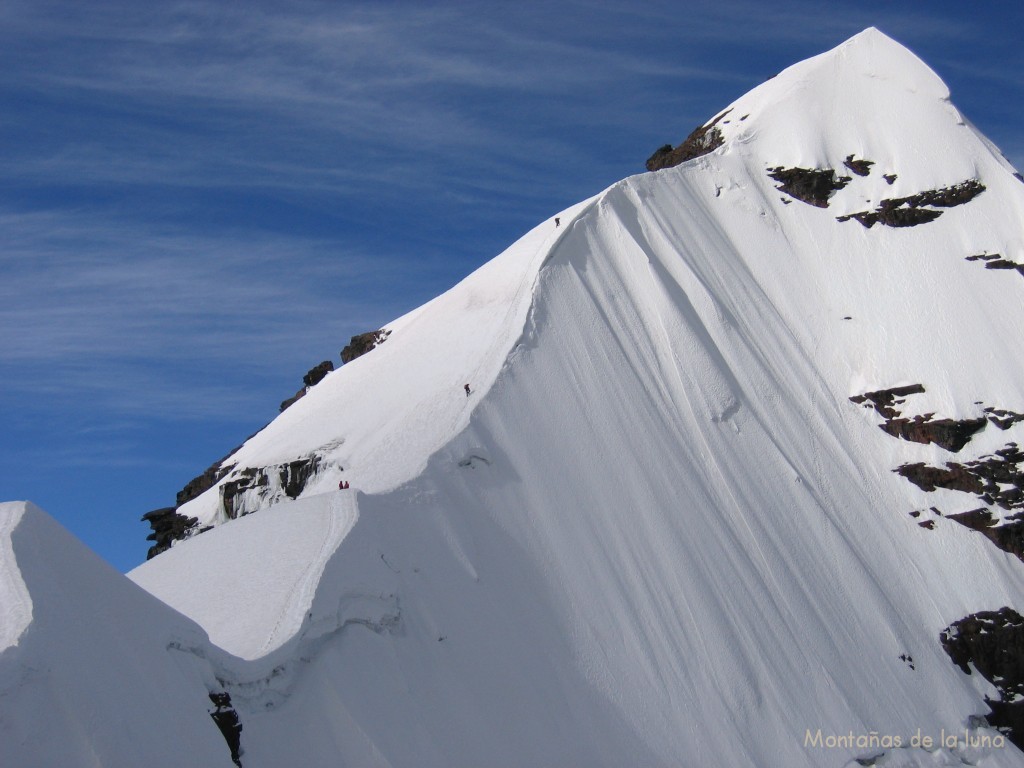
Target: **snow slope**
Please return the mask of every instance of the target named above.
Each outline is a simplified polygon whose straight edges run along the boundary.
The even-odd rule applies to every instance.
[[[4,646],[0,653],[0,765],[20,768],[177,766],[232,766],[229,751],[207,711],[211,703],[206,693],[215,685],[212,669],[195,655],[178,649],[208,645],[201,629],[125,579],[36,506],[23,502],[0,503],[0,590]]]
[[[627,179],[542,224],[448,293],[390,325],[383,345],[332,374],[228,459],[238,473],[317,455],[320,468],[296,502],[278,503],[281,493],[246,492],[242,518],[226,520],[216,486],[179,510],[217,527],[180,543],[129,574],[134,581],[197,621],[232,658],[195,642],[192,657],[207,660],[240,713],[245,768],[291,765],[298,749],[309,766],[844,766],[875,758],[878,765],[1020,765],[1021,751],[975,723],[993,686],[953,665],[937,640],[944,627],[973,612],[1021,605],[1024,565],[972,530],[943,519],[929,531],[908,513],[935,506],[952,513],[967,508],[954,490],[927,493],[891,471],[902,463],[974,459],[1020,437],[1021,424],[983,429],[957,454],[879,431],[880,414],[850,402],[851,395],[920,383],[903,413],[979,419],[987,406],[1024,412],[1020,333],[1024,328],[1021,271],[985,268],[982,253],[1024,264],[1024,186],[994,148],[958,114],[939,78],[902,46],[871,28],[827,53],[796,65],[739,99],[717,121],[722,147],[677,167]],[[980,194],[915,227],[866,226],[843,217],[965,181],[985,186]],[[851,178],[819,207],[782,192],[769,173],[778,168],[834,169]],[[966,731],[991,745],[916,748],[910,738]],[[845,171],[850,158],[873,161],[867,176]]]
[[[466,425],[476,399],[467,398],[462,387],[467,383],[478,393],[490,388],[522,326],[531,303],[539,266],[565,230],[554,227],[554,216],[443,295],[384,327],[391,335],[369,356],[357,359],[329,375],[228,459],[237,470],[225,476],[215,489],[179,508],[180,514],[198,518],[201,526],[224,522],[217,487],[236,478],[242,469],[280,464],[316,454],[322,459],[320,472],[304,489],[310,495],[336,489],[340,478],[347,478],[355,488],[375,493],[393,488],[421,472],[429,456]],[[560,213],[563,224],[586,208],[588,201]],[[246,507],[266,505],[261,498]]]
[[[213,642],[234,655],[247,659],[260,658],[294,636],[300,629],[310,607],[324,567],[359,517],[352,493],[338,493],[279,503],[266,514],[243,517],[230,527],[223,526],[200,537],[188,549],[177,547],[167,552],[162,567],[177,570],[180,576],[165,589],[156,569],[138,569],[132,578],[142,587],[159,594],[162,600],[206,627]],[[205,585],[217,585],[212,591]]]

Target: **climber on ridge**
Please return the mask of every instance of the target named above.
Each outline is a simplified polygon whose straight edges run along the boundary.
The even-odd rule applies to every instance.
[[[464,384],[464,388],[466,396],[469,397],[471,393],[470,385],[467,383],[468,384]]]

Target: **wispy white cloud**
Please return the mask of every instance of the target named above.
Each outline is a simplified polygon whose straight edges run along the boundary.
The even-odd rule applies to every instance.
[[[166,3],[34,1],[2,4],[0,87],[26,108],[3,111],[0,126],[16,138],[1,150],[9,180],[27,191],[30,202],[9,200],[0,222],[6,266],[1,267],[0,321],[22,332],[0,340],[0,354],[7,364],[79,359],[203,361],[222,358],[243,369],[257,364],[237,351],[255,346],[283,355],[308,317],[332,317],[337,330],[381,313],[381,285],[397,292],[427,271],[401,278],[420,262],[402,260],[401,247],[382,254],[351,219],[363,216],[431,220],[417,236],[438,251],[440,221],[458,238],[468,226],[520,209],[571,202],[636,169],[653,145],[678,138],[763,76],[763,55],[783,63],[824,48],[869,24],[939,45],[980,36],[980,25],[942,14],[924,14],[883,4],[836,3],[824,14],[817,3],[705,2],[648,2],[633,6],[586,0],[512,8],[496,3]],[[321,230],[332,216],[342,222],[337,233],[305,233],[301,224],[254,225],[244,210],[255,194],[267,198],[269,220],[292,207],[307,209]],[[603,148],[613,140],[638,142],[635,158],[609,157]],[[1019,160],[1020,132],[998,137],[1012,160]],[[653,114],[679,122],[673,126],[652,125]],[[355,292],[353,286],[376,286],[376,295]],[[62,127],[38,125],[64,115]]]

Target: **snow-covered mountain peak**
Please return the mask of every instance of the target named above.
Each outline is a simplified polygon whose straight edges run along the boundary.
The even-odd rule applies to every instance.
[[[152,519],[186,530],[186,537],[130,574],[130,578],[204,627],[213,644],[171,621],[162,634],[191,635],[183,662],[212,698],[229,695],[243,724],[240,759],[246,768],[290,764],[298,744],[312,765],[731,765],[975,764],[991,768],[1020,764],[1021,753],[982,718],[1024,740],[1014,654],[1023,645],[1024,533],[1024,355],[1013,341],[1024,334],[1024,185],[951,105],[941,81],[907,50],[871,28],[834,50],[792,67],[740,98],[677,147],[664,147],[651,158],[661,170],[630,177],[547,220],[443,295],[372,334],[369,352],[324,377],[255,437],[191,484],[180,506]],[[922,734],[957,733],[936,751],[911,744]],[[31,583],[8,570],[0,590]]]
[[[847,157],[872,160],[879,177],[885,172],[903,178],[896,191],[940,186],[972,176],[976,160],[962,117],[949,101],[949,90],[940,78],[911,51],[872,27],[830,51],[791,66],[735,101],[717,123],[726,144],[757,155],[762,161],[790,167],[843,169]]]

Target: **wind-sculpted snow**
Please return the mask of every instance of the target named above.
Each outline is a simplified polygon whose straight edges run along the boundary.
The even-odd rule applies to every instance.
[[[252,514],[226,522],[218,509],[221,482],[181,509],[215,529],[176,544],[131,576],[199,621],[234,657],[196,636],[173,646],[194,667],[209,670],[239,713],[245,768],[291,764],[411,766],[759,766],[1021,764],[1014,737],[985,726],[990,683],[953,665],[938,639],[943,630],[984,610],[1021,610],[1023,564],[962,524],[924,529],[906,512],[957,499],[955,490],[918,488],[891,469],[942,464],[949,450],[982,457],[1019,438],[1024,359],[1015,341],[1024,331],[1023,283],[993,278],[964,256],[991,253],[1024,264],[1024,190],[1007,165],[952,107],[943,83],[913,55],[873,29],[828,53],[797,65],[736,101],[717,123],[721,146],[674,167],[626,179],[541,225],[451,291],[392,324],[386,344],[334,371],[229,459],[239,472],[319,457],[296,502],[254,492],[238,508]],[[861,228],[835,220],[925,191],[953,188],[969,178],[985,189],[921,226]],[[828,209],[795,203],[768,174],[775,169],[851,169],[849,180],[826,190]],[[993,477],[992,499],[1010,492]]]
[[[11,535],[20,522],[25,510],[25,502],[10,502],[0,504],[0,652],[18,643],[19,638],[32,621],[32,601],[21,576],[11,542]]]
[[[136,768],[140,766],[231,766],[230,753],[208,713],[208,691],[216,684],[212,672],[195,657],[171,651],[172,644],[204,645],[208,641],[198,627],[125,579],[34,505],[18,502],[0,506],[3,582],[8,583],[12,574],[20,580],[21,599],[30,600],[29,622],[15,644],[0,651],[0,766]],[[3,590],[5,624],[11,614],[10,591]]]
[[[388,339],[368,355],[355,359],[325,378],[225,461],[235,467],[200,497],[179,507],[180,514],[198,518],[200,527],[229,520],[222,507],[220,486],[233,481],[241,471],[318,457],[319,472],[307,482],[302,493],[313,495],[336,489],[341,478],[350,481],[352,489],[377,492],[393,488],[422,472],[427,458],[467,424],[471,410],[494,381],[522,327],[532,299],[537,270],[553,246],[570,227],[575,216],[589,205],[589,200],[559,214],[560,226],[551,218],[446,293],[380,330]],[[283,494],[256,501],[261,507],[281,499]],[[248,512],[248,501],[243,498],[237,505]],[[466,396],[463,385],[469,384],[473,395]]]
[[[353,494],[336,493],[277,504],[270,513],[242,518],[229,528],[218,528],[189,542],[190,547],[179,546],[132,571],[132,580],[178,610],[202,624],[215,644],[236,656],[247,659],[262,657],[293,637],[305,621],[325,565],[359,517]],[[167,579],[167,573],[175,573],[175,579]]]

